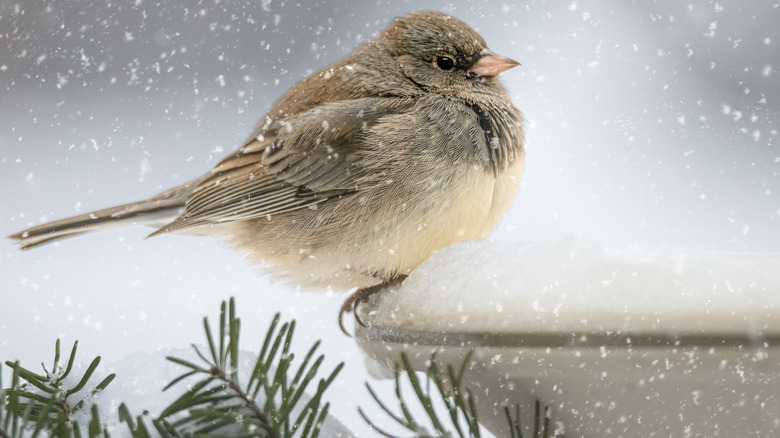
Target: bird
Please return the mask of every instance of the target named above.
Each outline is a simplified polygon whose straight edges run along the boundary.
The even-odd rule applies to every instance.
[[[215,236],[269,268],[269,275],[304,289],[343,291],[357,289],[343,304],[339,319],[369,295],[400,282],[433,253],[456,242],[489,236],[512,202],[520,184],[525,158],[524,118],[497,77],[520,63],[490,50],[482,36],[464,22],[448,14],[424,10],[396,18],[373,39],[361,45],[343,59],[310,75],[285,93],[258,122],[257,127],[242,146],[201,177],[141,201],[129,203],[34,226],[10,236],[23,250],[79,234],[127,225],[146,225],[158,227],[149,237],[168,233]]]

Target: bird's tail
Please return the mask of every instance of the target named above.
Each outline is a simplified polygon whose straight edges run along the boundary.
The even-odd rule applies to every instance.
[[[199,179],[161,193],[150,199],[108,208],[39,225],[8,236],[11,239],[16,240],[22,249],[27,249],[57,240],[90,232],[135,225],[161,226],[171,221],[182,213],[187,199],[194,189]]]

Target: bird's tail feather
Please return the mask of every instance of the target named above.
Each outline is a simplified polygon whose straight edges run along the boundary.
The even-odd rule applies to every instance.
[[[187,198],[197,184],[198,180],[169,190],[149,199],[113,207],[54,221],[33,227],[8,236],[11,239],[16,240],[22,249],[28,249],[57,240],[95,231],[127,226],[138,225],[162,226],[175,219],[183,211]]]

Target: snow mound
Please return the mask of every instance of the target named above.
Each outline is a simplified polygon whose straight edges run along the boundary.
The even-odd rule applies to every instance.
[[[361,311],[372,325],[427,332],[566,333],[610,332],[674,335],[688,333],[722,334],[733,333],[759,335],[780,332],[780,253],[748,254],[637,248],[607,248],[577,241],[567,241],[546,245],[505,244],[487,241],[467,241],[441,250],[422,265],[399,287],[381,294]]]

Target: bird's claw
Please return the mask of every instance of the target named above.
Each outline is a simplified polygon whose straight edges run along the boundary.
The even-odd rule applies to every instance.
[[[390,287],[400,284],[403,280],[407,278],[407,275],[399,275],[376,285],[358,289],[345,300],[341,307],[338,318],[339,326],[342,332],[351,337],[352,335],[345,329],[343,321],[344,314],[352,312],[356,320],[361,326],[366,327],[366,325],[360,317],[357,311],[359,304],[368,302],[369,297]]]

